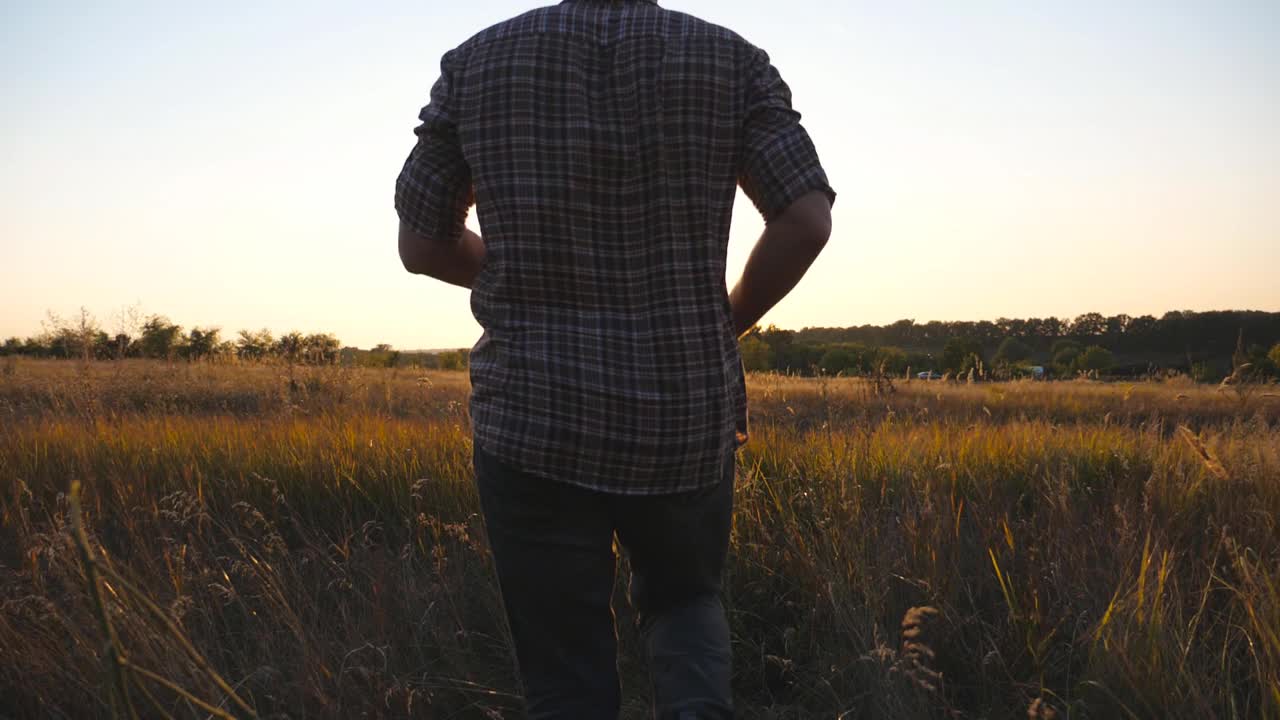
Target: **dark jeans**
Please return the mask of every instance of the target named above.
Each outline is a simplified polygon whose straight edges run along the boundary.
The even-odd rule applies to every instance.
[[[731,521],[733,485],[732,470],[715,486],[689,493],[655,496],[627,496],[597,492],[533,476],[507,465],[477,446],[474,461],[482,508],[521,673],[530,718],[616,719],[620,700],[614,620],[610,603],[615,579],[614,535],[631,564],[630,599],[636,610],[652,679],[656,715],[660,720],[731,719],[729,630],[719,592]]]

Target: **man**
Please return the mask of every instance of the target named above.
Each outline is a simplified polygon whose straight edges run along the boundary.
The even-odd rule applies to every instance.
[[[745,387],[737,340],[796,284],[829,238],[833,193],[783,82],[766,54],[726,29],[660,7],[652,0],[570,0],[493,26],[446,54],[396,189],[401,259],[408,270],[472,289],[472,311],[485,332],[471,354],[474,461],[481,503],[531,718],[614,718],[620,709],[616,640],[610,603],[615,571],[614,537],[631,562],[630,588],[652,674],[655,712],[659,718],[731,718],[729,629],[719,594],[729,535],[736,447],[746,440]],[[725,267],[732,205],[739,183],[767,221],[737,287],[727,293]],[[485,239],[463,227],[473,201]]]

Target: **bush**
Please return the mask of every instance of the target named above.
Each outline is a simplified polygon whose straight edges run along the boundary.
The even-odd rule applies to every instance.
[[[1016,364],[1024,361],[1031,357],[1032,350],[1029,346],[1018,339],[1013,337],[1007,337],[1000,345],[995,356],[996,363],[1011,364]]]
[[[1085,371],[1104,373],[1114,367],[1114,357],[1110,351],[1099,346],[1090,346],[1078,357],[1076,363],[1077,369]]]

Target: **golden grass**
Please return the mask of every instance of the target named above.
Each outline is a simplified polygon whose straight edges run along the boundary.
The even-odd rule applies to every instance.
[[[735,688],[742,717],[987,717],[1280,718],[1280,404],[1264,396],[1183,385],[897,383],[752,377],[752,440],[741,454],[727,594],[736,652]],[[141,716],[513,717],[517,688],[471,480],[465,375],[391,370],[23,361],[0,379],[0,706],[20,718]],[[628,717],[643,717],[647,705],[633,634],[622,632]],[[78,480],[82,540],[77,542],[70,488]]]

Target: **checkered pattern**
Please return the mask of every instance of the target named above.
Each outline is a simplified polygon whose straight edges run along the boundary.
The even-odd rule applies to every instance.
[[[472,290],[472,311],[485,332],[471,354],[474,439],[490,454],[533,474],[609,493],[662,495],[716,484],[746,435],[746,400],[743,373],[725,282],[727,245],[736,185],[740,184],[768,221],[809,191],[832,193],[812,143],[791,106],[790,92],[765,53],[725,29],[644,1],[570,0],[491,27],[445,55],[410,156],[397,183],[396,206],[402,221],[427,238],[457,238],[472,202],[476,203],[488,259]]]

